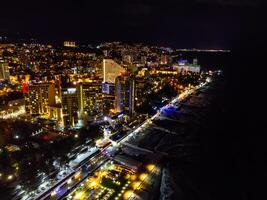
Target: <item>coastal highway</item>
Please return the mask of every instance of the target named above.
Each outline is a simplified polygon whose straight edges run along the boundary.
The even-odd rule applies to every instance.
[[[86,159],[71,173],[54,185],[49,189],[37,197],[32,199],[39,200],[56,200],[61,199],[67,195],[71,191],[80,184],[83,180],[89,176],[97,169],[102,165],[108,160],[108,156],[105,154],[105,150],[110,147],[112,147],[112,142],[94,154],[90,156]],[[159,117],[160,113],[161,112],[157,112],[157,113],[148,119],[143,122],[140,126],[133,131],[128,133],[127,135],[119,140],[116,145],[120,144],[127,141],[131,137],[132,137],[143,129],[150,125],[155,118]],[[170,104],[173,104],[182,100],[186,98],[194,92],[207,84],[207,81],[197,86],[192,88],[187,89],[182,93],[171,101]]]

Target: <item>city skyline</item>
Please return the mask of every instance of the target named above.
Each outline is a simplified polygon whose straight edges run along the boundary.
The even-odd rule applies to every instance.
[[[175,120],[178,116],[181,120],[185,120],[193,126],[193,119],[196,115],[190,115],[190,106],[206,107],[212,82],[216,83],[222,76],[222,72],[218,67],[220,62],[219,58],[229,57],[230,51],[215,51],[185,50],[177,51],[168,47],[149,46],[138,43],[127,44],[122,42],[102,43],[96,47],[82,48],[74,41],[64,41],[60,46],[56,46],[34,42],[11,42],[0,45],[0,126],[7,124],[0,133],[0,197],[9,200],[14,193],[16,198],[21,200],[64,199],[82,200],[86,198],[109,199],[130,199],[134,195],[142,195],[142,199],[146,200],[146,195],[140,193],[142,188],[151,190],[149,195],[153,194],[153,182],[160,179],[161,165],[159,161],[166,150],[154,154],[146,140],[150,137],[157,140],[164,136],[165,132],[157,133],[157,129],[164,130],[160,123],[165,120]],[[202,53],[217,58],[212,67],[208,68]],[[175,130],[185,131],[183,126],[176,126]],[[7,192],[1,190],[9,186],[13,188]],[[155,135],[150,133],[150,129],[155,129]],[[137,155],[144,155],[143,159],[138,159]],[[158,127],[154,127],[153,123],[159,123]],[[88,176],[93,172],[95,176]],[[178,139],[174,137],[170,141]],[[26,178],[27,184],[23,183]],[[32,169],[28,170],[30,165]]]
[[[267,33],[261,30],[267,29],[265,2],[261,0],[102,0],[95,1],[80,0],[17,0],[0,2],[0,13],[0,200],[102,200],[221,199],[262,199],[256,177],[262,177],[265,173],[260,170],[265,159],[265,139],[261,139],[258,135],[265,135],[264,100],[260,94],[264,94],[265,79],[264,66]]]

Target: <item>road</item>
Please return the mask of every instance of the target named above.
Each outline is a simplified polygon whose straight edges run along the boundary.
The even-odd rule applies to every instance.
[[[13,119],[18,117],[18,116],[26,114],[25,107],[23,106],[21,106],[17,108],[17,110],[12,109],[14,108],[7,109],[9,110],[1,111],[0,114],[0,119],[10,119],[14,118]]]
[[[99,167],[108,160],[108,158],[103,152],[105,148],[104,149],[93,156],[88,160],[78,166],[76,170],[57,183],[48,190],[39,196],[34,199],[43,200],[56,200],[60,199],[65,195],[73,188],[77,185],[96,170]]]
[[[112,147],[113,144],[111,143],[101,150],[100,152],[93,156],[87,161],[83,164],[78,167],[74,172],[70,174],[53,186],[48,190],[35,199],[38,200],[56,200],[61,199],[68,194],[75,188],[85,179],[89,176],[98,168],[105,163],[108,159],[104,152],[106,148]],[[117,141],[116,146],[128,141],[132,137],[139,132],[150,125],[152,121],[160,116],[159,110],[155,115],[146,120],[137,128],[131,132],[119,141]],[[186,89],[185,91],[171,101],[170,104],[174,104],[186,98],[197,90],[206,85],[208,83],[206,82],[199,84],[198,86]],[[84,169],[88,167],[88,170],[84,170]]]

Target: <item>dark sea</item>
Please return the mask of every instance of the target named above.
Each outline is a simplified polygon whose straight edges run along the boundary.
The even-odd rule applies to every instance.
[[[205,111],[200,111],[201,117],[206,116],[197,132],[190,139],[183,143],[184,149],[179,151],[185,156],[166,158],[166,168],[172,184],[170,191],[176,191],[164,199],[217,199],[262,199],[267,196],[264,191],[267,174],[266,157],[267,153],[266,149],[266,136],[267,130],[266,125],[266,94],[264,94],[266,83],[266,70],[264,68],[264,44],[259,41],[258,37],[249,38],[251,37],[241,39],[229,54],[216,54],[212,53],[204,54],[190,53],[191,58],[198,58],[198,62],[209,69],[222,69],[224,73],[222,80],[218,81],[215,89],[211,91],[212,100]]]

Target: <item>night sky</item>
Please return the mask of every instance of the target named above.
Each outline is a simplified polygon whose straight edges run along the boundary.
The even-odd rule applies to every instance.
[[[117,0],[111,1],[61,0],[56,1],[48,0],[37,1],[31,0],[23,1],[7,1],[1,2],[0,23],[0,33],[20,33],[20,37],[31,37],[50,42],[61,42],[67,39],[75,40],[81,43],[88,43],[95,44],[99,42],[119,40],[130,42],[144,42],[149,44],[153,44],[184,48],[185,47],[210,48],[232,48],[233,44],[240,38],[242,27],[242,23],[245,24],[246,32],[250,32],[247,23],[247,19],[259,14],[256,10],[264,4],[259,0],[175,0],[155,0],[151,1],[147,0]]]

